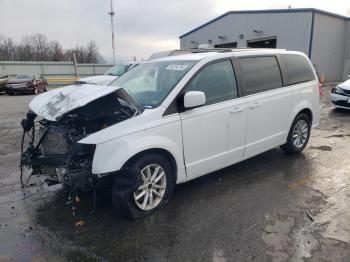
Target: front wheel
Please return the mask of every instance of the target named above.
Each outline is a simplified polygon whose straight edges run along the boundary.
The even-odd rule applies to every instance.
[[[127,174],[121,174],[116,177],[113,187],[112,196],[114,207],[125,217],[135,219],[143,217],[152,213],[170,200],[173,193],[175,182],[174,176],[170,163],[167,158],[159,154],[149,153],[151,154],[144,155],[131,162],[126,169],[128,170]]]
[[[308,142],[310,136],[311,126],[311,121],[308,115],[307,115],[303,113],[298,115],[297,116],[292,123],[288,136],[287,141],[283,146],[282,144],[281,148],[284,152],[293,154],[294,153],[298,153],[302,151],[306,146]]]

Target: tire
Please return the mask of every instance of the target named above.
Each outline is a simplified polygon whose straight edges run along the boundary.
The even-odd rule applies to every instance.
[[[303,113],[302,113],[298,115],[297,115],[292,124],[288,135],[287,141],[283,146],[282,144],[281,148],[285,153],[289,154],[293,154],[300,153],[306,146],[308,142],[310,136],[311,126],[311,121],[308,115]]]
[[[117,175],[112,188],[112,196],[113,204],[118,213],[124,217],[130,219],[137,219],[151,214],[169,202],[173,194],[175,183],[175,175],[172,170],[171,165],[167,158],[159,154],[151,153],[137,158],[125,167],[127,172],[122,174]],[[158,180],[154,183],[147,181],[155,175],[153,181]],[[148,167],[151,172],[147,173]],[[159,166],[158,173],[155,172]],[[152,174],[148,177],[147,179],[147,174]],[[141,171],[144,175],[142,177]],[[153,202],[150,201],[152,197]],[[164,171],[163,175],[160,174]]]
[[[43,90],[43,92],[47,92],[48,90],[47,89],[47,85],[46,85]]]

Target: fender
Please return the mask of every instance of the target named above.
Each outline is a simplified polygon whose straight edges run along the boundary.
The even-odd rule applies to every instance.
[[[183,157],[182,144],[181,131],[175,142],[167,137],[145,131],[140,133],[130,135],[107,141],[101,144],[97,144],[93,160],[92,169],[93,174],[103,175],[103,174],[116,171],[121,170],[124,164],[131,158],[141,152],[151,149],[162,149],[167,151],[174,157],[177,168],[177,183],[186,182],[186,174]]]
[[[312,104],[307,100],[302,100],[296,105],[292,111],[289,116],[288,123],[287,121],[288,125],[286,128],[286,130],[288,130],[285,134],[283,138],[283,142],[286,142],[288,134],[289,134],[289,130],[295,118],[301,111],[305,109],[309,109],[312,113],[313,120],[314,118],[314,112]]]

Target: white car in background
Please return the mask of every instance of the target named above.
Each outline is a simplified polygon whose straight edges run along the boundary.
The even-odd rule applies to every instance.
[[[333,88],[331,92],[331,101],[333,105],[337,108],[348,109],[350,109],[350,79],[346,81]]]
[[[80,84],[92,84],[106,86],[113,82],[113,81],[126,72],[131,69],[135,67],[139,63],[133,62],[123,62],[114,66],[102,75],[90,76],[91,77],[80,78],[79,80],[75,81],[75,83]]]

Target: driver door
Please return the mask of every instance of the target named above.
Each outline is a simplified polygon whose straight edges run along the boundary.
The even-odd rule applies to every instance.
[[[186,88],[186,91],[201,91],[205,93],[206,97],[206,105],[180,113],[182,124],[183,142],[185,163],[187,174],[187,180],[192,179],[219,169],[229,165],[243,158],[245,139],[245,114],[243,110],[236,114],[232,114],[232,110],[236,106],[237,88],[233,69],[230,59],[212,63],[206,66],[194,77]],[[229,127],[233,120],[237,128],[235,132],[239,132],[238,141],[234,148],[230,148],[230,139],[231,137]]]

